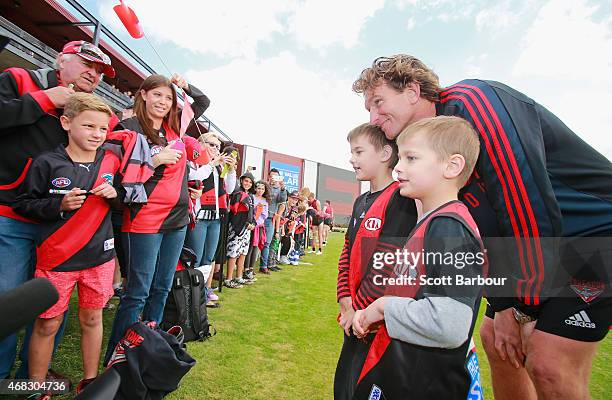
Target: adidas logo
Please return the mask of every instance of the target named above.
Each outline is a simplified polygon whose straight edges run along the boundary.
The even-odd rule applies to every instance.
[[[596,324],[592,322],[584,310],[577,313],[565,320],[566,324],[575,326],[580,327],[593,329],[596,328]]]

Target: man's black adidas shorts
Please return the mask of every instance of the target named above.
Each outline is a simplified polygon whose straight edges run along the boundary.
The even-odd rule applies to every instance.
[[[602,340],[612,327],[612,299],[609,294],[609,290],[603,290],[603,285],[599,282],[592,282],[575,280],[565,290],[562,297],[551,298],[542,306],[535,329],[562,337],[585,342],[594,342]],[[486,316],[494,319],[494,312],[487,303]]]

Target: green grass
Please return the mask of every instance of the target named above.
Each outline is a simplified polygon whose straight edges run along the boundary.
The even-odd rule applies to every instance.
[[[222,308],[209,310],[209,317],[218,332],[217,336],[205,342],[190,342],[187,351],[199,362],[183,380],[179,389],[170,395],[168,399],[329,399],[333,397],[333,377],[343,338],[336,322],[337,306],[335,299],[337,264],[343,236],[338,233],[333,233],[323,256],[309,255],[302,260],[315,265],[285,266],[283,271],[267,276],[258,273],[255,285],[236,290],[224,289],[221,295]],[[81,364],[77,315],[73,298],[69,325],[63,342],[53,364],[56,369],[67,374],[77,383],[80,378]],[[612,339],[608,337],[601,344],[593,368],[591,383],[592,399],[606,399],[612,392]],[[475,340],[479,349],[479,358],[486,399],[492,399],[489,368],[479,340],[477,326]],[[105,335],[110,331],[113,311],[105,311]]]

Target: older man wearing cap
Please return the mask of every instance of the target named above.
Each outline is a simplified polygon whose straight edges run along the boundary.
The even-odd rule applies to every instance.
[[[76,91],[93,92],[99,83],[103,74],[114,78],[115,73],[108,56],[95,46],[85,41],[73,41],[66,44],[56,60],[56,68],[29,70],[18,68],[9,68],[0,74],[0,293],[13,289],[31,278],[35,264],[35,236],[37,232],[37,224],[14,213],[11,207],[33,158],[42,153],[67,142],[67,137],[58,120],[66,101]],[[16,353],[16,334],[0,341],[0,379],[7,377],[12,367]]]

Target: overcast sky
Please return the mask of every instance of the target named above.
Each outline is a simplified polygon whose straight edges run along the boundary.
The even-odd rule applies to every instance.
[[[206,114],[235,141],[269,149],[341,167],[349,167],[346,134],[353,127],[368,120],[362,98],[351,91],[352,81],[378,56],[406,53],[417,56],[437,72],[443,85],[450,85],[466,77],[498,80],[516,88],[547,107],[590,144],[612,159],[612,112],[603,104],[612,94],[612,3],[608,1],[564,0],[471,1],[455,0],[277,0],[242,1],[160,0],[126,0],[136,12],[147,36],[171,70],[180,73],[208,94],[212,102]],[[81,2],[159,72],[167,73],[144,39],[131,39],[111,9],[119,0],[87,0]]]

